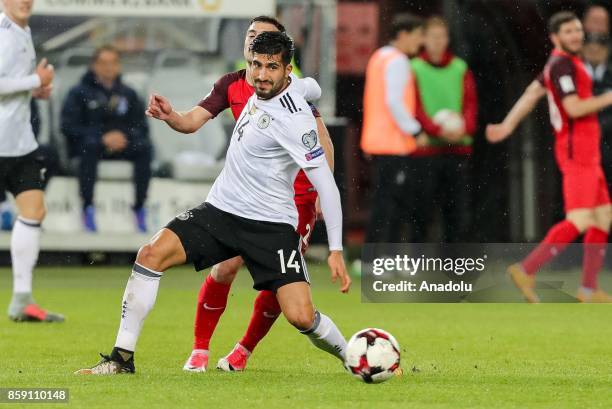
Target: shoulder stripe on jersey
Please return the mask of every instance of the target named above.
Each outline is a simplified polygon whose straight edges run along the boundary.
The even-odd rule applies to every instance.
[[[0,24],[0,28],[5,29],[7,29],[11,27],[11,23],[9,19],[5,18],[4,18]]]
[[[296,107],[296,106],[289,93],[287,93],[286,96],[288,100],[291,104],[295,112],[299,111],[298,110]]]
[[[280,98],[281,102],[282,105],[292,113],[295,113],[296,111],[291,105],[287,98],[288,94],[285,94],[284,96]]]

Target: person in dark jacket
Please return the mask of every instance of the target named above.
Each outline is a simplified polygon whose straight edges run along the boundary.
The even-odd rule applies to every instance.
[[[64,103],[61,116],[62,131],[67,138],[70,156],[80,158],[78,172],[81,196],[83,203],[83,223],[86,231],[96,232],[95,211],[93,204],[94,185],[97,177],[97,164],[100,159],[119,159],[131,161],[134,166],[135,200],[133,207],[138,230],[142,232],[146,231],[146,215],[144,206],[151,175],[152,147],[142,101],[138,97],[135,91],[121,81],[120,55],[117,49],[107,45],[97,49],[92,58],[90,69],[82,78],[81,83],[71,89]]]
[[[610,40],[607,34],[599,34],[587,33],[583,50],[583,55],[585,67],[591,76],[593,81],[593,95],[600,95],[608,91],[612,90],[612,65],[610,61]],[[608,107],[598,113],[601,132],[602,165],[605,174],[609,190],[612,191],[612,107]]]

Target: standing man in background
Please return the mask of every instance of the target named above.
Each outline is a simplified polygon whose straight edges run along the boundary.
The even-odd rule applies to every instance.
[[[366,155],[371,155],[374,169],[373,188],[370,220],[366,236],[366,243],[401,242],[401,229],[397,228],[398,223],[407,224],[406,211],[408,196],[406,181],[410,177],[408,170],[408,157],[417,147],[417,137],[422,131],[422,125],[415,119],[416,107],[416,90],[410,67],[409,57],[417,54],[423,42],[423,20],[418,17],[410,15],[397,16],[392,26],[390,43],[376,51],[371,57],[366,70],[363,125],[361,140],[361,148]]]
[[[609,36],[602,34],[587,33],[583,50],[583,56],[585,63],[585,67],[591,76],[593,83],[593,95],[599,95],[612,90],[612,65],[609,61],[610,55],[610,45]],[[601,134],[602,164],[608,186],[608,190],[612,192],[612,105],[599,112],[598,116],[601,129]]]
[[[52,66],[44,59],[37,65],[34,47],[28,22],[31,15],[33,0],[2,0],[4,13],[0,13],[0,191],[9,191],[15,198],[18,214],[11,236],[11,256],[13,276],[13,295],[8,311],[9,318],[15,321],[64,321],[63,316],[45,311],[36,304],[32,296],[32,271],[38,259],[41,223],[46,213],[43,190],[46,170],[38,153],[38,145],[35,139],[30,120],[30,97],[48,98],[51,91],[54,74]]]
[[[418,99],[417,118],[427,134],[426,144],[420,147],[413,153],[411,162],[415,168],[408,183],[413,187],[411,195],[413,200],[412,211],[414,218],[411,224],[414,242],[426,242],[433,209],[439,207],[442,213],[443,229],[442,241],[455,243],[467,240],[467,235],[470,224],[470,160],[473,138],[477,125],[478,103],[474,78],[465,61],[453,54],[449,49],[449,30],[446,21],[440,17],[431,17],[426,21],[424,29],[424,51],[410,63],[416,79],[419,98]],[[457,120],[458,126],[453,126],[438,119],[445,111],[450,111]]]

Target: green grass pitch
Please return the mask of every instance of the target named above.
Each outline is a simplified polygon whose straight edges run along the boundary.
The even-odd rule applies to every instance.
[[[347,337],[363,327],[376,326],[391,331],[401,344],[404,375],[378,385],[365,385],[348,375],[337,360],[317,350],[281,318],[255,351],[245,373],[222,373],[213,369],[217,359],[231,349],[246,327],[255,294],[246,271],[240,273],[211,345],[211,369],[205,374],[184,373],[181,368],[190,351],[195,301],[202,277],[188,269],[170,270],[163,279],[156,306],[145,323],[136,356],[137,375],[111,377],[80,377],[72,374],[77,369],[97,363],[99,352],[108,353],[113,345],[120,316],[120,301],[130,268],[39,268],[35,277],[35,296],[42,305],[66,314],[65,324],[16,324],[8,321],[4,311],[0,320],[0,387],[65,387],[70,389],[70,404],[46,404],[41,407],[110,408],[298,408],[557,408],[610,408],[612,404],[612,305],[541,304],[361,304],[358,282],[347,297],[330,284],[326,269],[311,265],[314,299],[318,308],[332,317]],[[0,305],[4,309],[9,301],[11,281],[9,268],[0,270]]]

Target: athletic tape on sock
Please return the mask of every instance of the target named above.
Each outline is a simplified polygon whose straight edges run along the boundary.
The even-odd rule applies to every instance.
[[[313,324],[310,329],[305,330],[301,330],[300,332],[305,335],[308,335],[314,332],[318,327],[320,323],[321,317],[319,312],[317,311],[315,311],[315,315]]]
[[[162,277],[163,273],[154,271],[134,262],[133,270],[132,268],[133,273],[138,274],[145,277],[145,278],[158,280]]]
[[[37,220],[25,218],[18,216],[16,220],[27,226],[31,227],[38,228],[41,226],[41,222]]]

